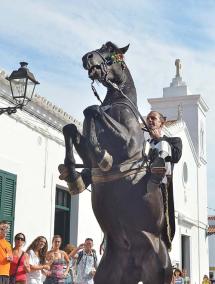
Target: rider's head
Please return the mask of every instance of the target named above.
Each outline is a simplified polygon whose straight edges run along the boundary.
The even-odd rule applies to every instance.
[[[147,125],[149,128],[150,129],[157,129],[162,128],[166,120],[166,118],[160,113],[156,111],[151,111],[147,116],[146,121]]]

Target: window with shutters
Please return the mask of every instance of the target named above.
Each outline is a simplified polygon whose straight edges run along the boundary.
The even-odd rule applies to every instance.
[[[11,242],[12,242],[13,238],[14,220],[15,214],[15,206],[16,188],[16,184],[17,176],[13,174],[0,170],[0,220],[6,220],[10,225],[10,229],[7,235],[7,239]]]

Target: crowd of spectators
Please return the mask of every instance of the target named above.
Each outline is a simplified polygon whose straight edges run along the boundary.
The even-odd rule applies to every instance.
[[[9,230],[9,224],[5,221],[0,221],[0,284],[64,284],[93,284],[93,280],[97,267],[97,259],[96,252],[93,248],[93,238],[87,238],[84,243],[80,244],[77,248],[71,244],[67,244],[63,251],[60,249],[62,244],[62,239],[60,235],[55,235],[52,240],[52,245],[50,250],[48,252],[48,244],[47,239],[43,236],[39,236],[32,241],[26,251],[23,250],[26,240],[24,233],[16,233],[14,240],[14,248],[6,239],[7,233]]]
[[[25,234],[20,232],[15,235],[14,240],[14,247],[6,240],[6,236],[9,229],[9,224],[5,221],[0,221],[0,284],[82,284],[94,284],[93,280],[98,264],[96,252],[93,248],[93,238],[86,238],[85,242],[81,244],[77,247],[71,244],[67,244],[63,250],[60,249],[62,244],[62,237],[59,235],[54,235],[52,241],[51,249],[48,252],[48,244],[47,239],[43,236],[39,236],[35,238],[25,251],[23,250],[26,240]],[[186,269],[181,270],[175,267],[171,284],[190,284],[190,279],[187,273]],[[211,284],[212,282],[207,275],[203,276],[202,284]],[[103,253],[105,241],[105,238],[100,248],[100,253]]]

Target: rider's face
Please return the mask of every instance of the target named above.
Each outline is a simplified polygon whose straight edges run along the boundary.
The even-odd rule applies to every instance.
[[[151,129],[157,129],[162,128],[163,123],[162,122],[160,118],[160,117],[159,113],[155,112],[153,112],[153,111],[149,113],[146,119],[147,124],[150,130]]]

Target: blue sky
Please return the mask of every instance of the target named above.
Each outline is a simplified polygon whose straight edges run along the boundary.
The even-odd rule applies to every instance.
[[[140,111],[145,115],[149,109],[147,98],[162,97],[162,88],[168,86],[175,73],[174,60],[179,57],[182,62],[182,77],[193,94],[201,94],[208,105],[210,109],[207,115],[208,186],[209,207],[215,208],[215,185],[213,165],[215,154],[213,139],[215,135],[214,125],[215,117],[215,86],[214,81],[215,59],[214,53],[215,45],[215,0],[183,0],[179,1],[171,0],[162,0],[104,1],[63,0],[59,1],[53,0],[9,0],[1,1],[0,20],[0,68],[9,73],[18,67],[18,62],[23,61],[29,62],[29,68],[41,83],[37,92],[59,106],[79,120],[83,119],[82,111],[86,106],[97,103],[90,89],[90,82],[85,71],[82,67],[81,58],[88,51],[97,48],[106,41],[110,40],[120,46],[130,44],[130,48],[126,56],[126,61],[132,73],[138,93],[138,103]],[[98,92],[104,94],[102,87],[98,86]]]

